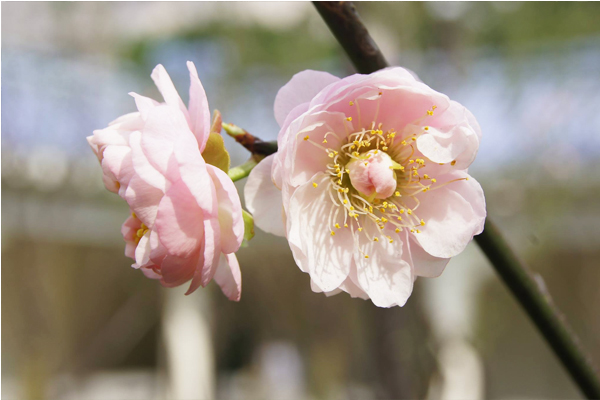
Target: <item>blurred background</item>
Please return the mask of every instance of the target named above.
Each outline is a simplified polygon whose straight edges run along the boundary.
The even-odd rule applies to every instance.
[[[277,90],[295,73],[304,69],[325,70],[342,77],[354,71],[310,2],[275,3],[3,2],[2,21],[2,399],[398,399],[402,398],[471,399],[581,398],[579,392],[474,243],[452,261],[439,279],[418,279],[413,295],[404,308],[382,309],[343,294],[330,298],[311,292],[308,277],[295,266],[286,241],[257,231],[255,239],[238,253],[243,275],[243,294],[240,303],[229,302],[213,284],[186,297],[180,289],[166,290],[131,268],[125,254],[119,226],[129,214],[125,202],[103,188],[100,166],[84,138],[120,115],[136,110],[130,91],[161,99],[149,76],[156,63],[165,65],[185,101],[189,83],[185,60],[195,61],[211,107],[221,110],[225,121],[236,123],[264,139],[274,139],[278,132],[272,109]],[[485,132],[478,157],[469,171],[485,189],[489,214],[544,283],[594,359],[600,364],[600,111],[600,3],[379,3],[358,3],[358,11],[389,61],[415,71],[425,83],[469,107]],[[249,156],[244,149],[225,138],[235,166]]]

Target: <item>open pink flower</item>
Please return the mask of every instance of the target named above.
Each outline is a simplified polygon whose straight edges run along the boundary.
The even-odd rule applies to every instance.
[[[413,283],[417,276],[436,277],[441,274],[449,259],[462,251],[475,235],[482,231],[486,213],[483,193],[477,181],[468,175],[467,169],[476,156],[481,135],[480,128],[472,114],[463,106],[418,81],[404,68],[390,68],[368,75],[354,75],[340,79],[324,72],[306,71],[297,74],[279,92],[275,101],[275,116],[281,127],[278,139],[279,152],[263,160],[251,173],[245,189],[246,201],[258,227],[268,232],[287,237],[295,259],[301,270],[310,274],[312,290],[330,295],[345,291],[353,297],[370,298],[376,306],[387,307],[404,305],[412,291]]]
[[[164,67],[159,64],[151,74],[166,103],[159,103],[149,98],[132,93],[139,111],[121,117],[104,129],[95,131],[88,141],[102,165],[104,182],[107,189],[117,193],[126,200],[133,213],[123,224],[122,233],[126,242],[126,255],[135,260],[134,268],[139,268],[150,278],[159,279],[164,286],[173,287],[191,280],[188,294],[214,279],[230,299],[238,301],[241,293],[241,274],[234,252],[240,248],[244,230],[241,205],[236,189],[228,175],[220,169],[206,163],[202,154],[209,138],[211,123],[207,99],[193,63],[188,62],[191,82],[189,108],[185,107]]]

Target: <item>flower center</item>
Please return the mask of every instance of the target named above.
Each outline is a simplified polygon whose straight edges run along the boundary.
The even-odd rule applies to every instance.
[[[416,215],[420,202],[416,194],[438,188],[449,183],[434,186],[436,179],[419,171],[426,166],[425,160],[420,158],[412,158],[416,150],[416,141],[420,135],[426,134],[430,127],[421,125],[422,121],[433,114],[436,107],[434,105],[424,116],[410,124],[401,133],[391,129],[384,132],[382,124],[373,121],[368,128],[351,133],[344,141],[334,132],[327,132],[321,144],[313,141],[306,135],[304,139],[327,153],[331,161],[326,167],[326,171],[330,177],[328,190],[332,204],[329,216],[330,234],[335,235],[336,229],[351,229],[352,233],[363,234],[370,240],[377,242],[383,240],[394,241],[390,235],[393,230],[396,234],[408,228],[411,233],[420,233],[418,228],[425,225],[425,221]],[[337,142],[336,151],[331,147],[326,147],[330,136]],[[358,116],[360,121],[359,99],[349,103],[357,108]],[[359,248],[366,259],[370,256]],[[377,229],[363,229],[369,225]],[[352,117],[347,117],[346,121],[351,121]],[[317,183],[313,182],[314,188],[318,187]]]
[[[394,162],[388,154],[382,151],[375,150],[371,150],[362,154],[356,159],[352,159],[345,165],[349,172],[349,176],[351,184],[359,193],[363,197],[372,202],[375,198],[384,199],[393,195],[397,186],[397,178],[394,170],[400,167],[399,163]]]

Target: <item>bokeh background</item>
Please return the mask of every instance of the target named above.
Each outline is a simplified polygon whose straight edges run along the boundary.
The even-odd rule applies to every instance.
[[[311,292],[308,277],[295,266],[286,242],[258,231],[250,246],[239,251],[244,286],[241,303],[229,303],[214,284],[185,298],[181,289],[165,290],[133,269],[124,254],[120,225],[129,213],[124,201],[103,189],[100,168],[84,137],[135,107],[129,91],[160,98],[148,75],[156,64],[163,63],[186,101],[188,86],[186,60],[195,61],[212,109],[219,109],[226,119],[267,140],[278,134],[271,106],[278,89],[297,71],[316,68],[344,77],[354,70],[310,3],[275,3],[3,2],[2,11],[2,399],[397,399],[401,398],[472,399],[580,398],[579,392],[474,243],[451,262],[440,279],[419,279],[405,308],[382,309],[344,294],[329,298]],[[466,105],[480,121],[484,134],[479,155],[469,172],[484,186],[489,212],[516,249],[540,277],[596,362],[600,363],[600,29],[600,3],[413,3],[358,3],[357,8],[389,61],[415,71],[425,83]],[[234,164],[243,162],[249,154],[226,137]]]

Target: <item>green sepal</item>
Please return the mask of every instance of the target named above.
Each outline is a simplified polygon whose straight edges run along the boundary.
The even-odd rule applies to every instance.
[[[254,227],[254,222],[253,217],[251,214],[244,210],[242,210],[243,215],[244,227],[244,239],[242,243],[242,247],[244,247],[248,246],[248,242],[253,238],[255,234]]]
[[[218,133],[212,132],[209,136],[206,146],[202,154],[203,159],[204,158],[205,162],[218,168],[222,170],[226,173],[228,173],[230,165],[230,157],[225,147],[223,137]]]

